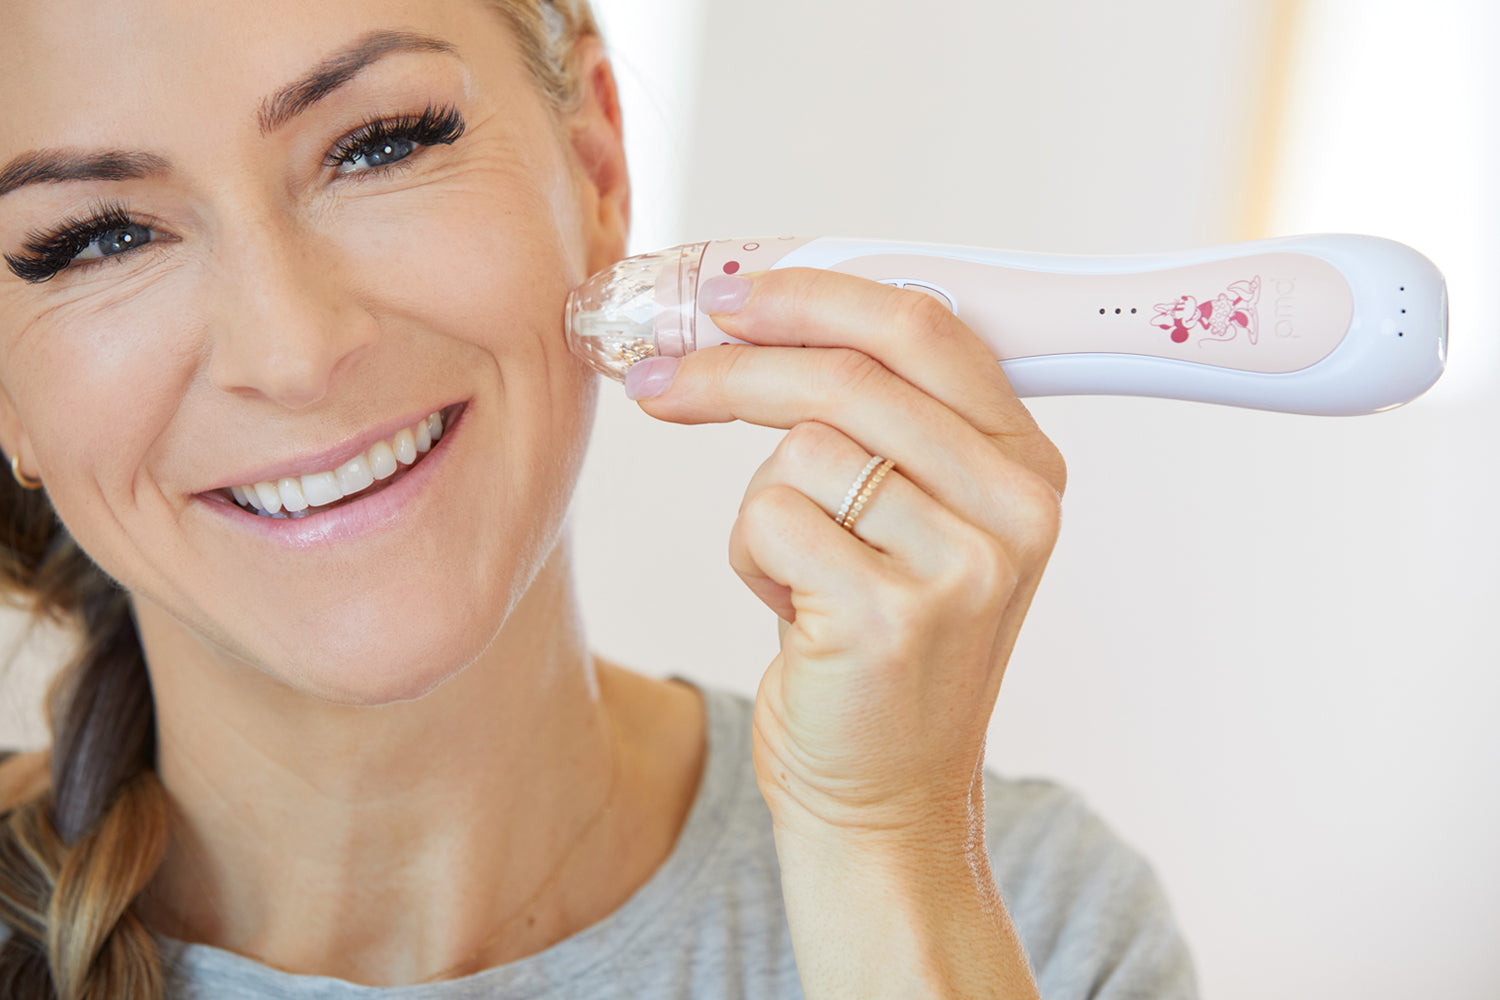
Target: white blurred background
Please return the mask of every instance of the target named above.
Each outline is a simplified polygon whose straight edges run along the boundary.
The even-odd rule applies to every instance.
[[[1500,986],[1500,571],[1500,447],[1500,322],[1481,294],[1500,269],[1500,72],[1500,7],[1489,0],[1060,0],[960,0],[935,6],[872,0],[597,0],[621,77],[636,194],[635,250],[724,236],[847,234],[1085,254],[1145,252],[1304,232],[1368,232],[1400,240],[1428,254],[1448,276],[1452,317],[1449,373],[1409,407],[1361,418],[1311,418],[1150,399],[1078,397],[1030,401],[1071,466],[1063,535],[1013,660],[991,731],[990,763],[1005,775],[1049,775],[1076,788],[1157,866],[1197,958],[1204,995],[1222,1000],[1274,997],[1495,998]],[[742,489],[780,432],[737,425],[678,427],[653,422],[608,384],[574,515],[581,590],[596,649],[654,675],[678,674],[750,693],[777,647],[774,619],[735,578],[724,555]],[[22,653],[0,696],[0,746],[41,742],[35,706],[51,642]]]

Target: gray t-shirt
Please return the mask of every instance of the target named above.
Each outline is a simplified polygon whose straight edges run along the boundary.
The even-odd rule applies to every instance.
[[[688,1000],[779,1000],[802,997],[784,911],[769,813],[759,793],[751,762],[751,701],[736,694],[706,690],[708,745],[702,783],[674,849],[659,869],[621,908],[596,924],[535,955],[458,980],[426,985],[384,988],[360,986],[332,978],[290,975],[214,947],[163,942],[163,954],[173,972],[173,1000],[518,1000],[528,998]],[[1077,796],[1047,781],[1005,780],[986,773],[987,839],[995,877],[1045,999],[1173,1000],[1197,996],[1191,961],[1157,879],[1145,861],[1087,809]]]

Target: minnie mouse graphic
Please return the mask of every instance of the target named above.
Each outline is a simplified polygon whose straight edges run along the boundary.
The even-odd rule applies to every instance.
[[[1261,286],[1261,277],[1256,276],[1249,281],[1237,281],[1212,301],[1199,302],[1191,296],[1182,296],[1175,303],[1157,304],[1152,324],[1170,332],[1173,343],[1184,343],[1189,339],[1191,327],[1196,326],[1208,332],[1208,336],[1200,338],[1199,343],[1233,340],[1240,330],[1245,331],[1251,344],[1258,344],[1258,314],[1257,307]]]

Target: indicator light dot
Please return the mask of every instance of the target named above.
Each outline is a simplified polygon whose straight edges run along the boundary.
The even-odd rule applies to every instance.
[[[727,274],[736,274],[740,268],[739,262],[731,260],[727,262],[723,265],[723,271]]]

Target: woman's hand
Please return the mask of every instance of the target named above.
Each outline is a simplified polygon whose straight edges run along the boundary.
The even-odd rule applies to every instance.
[[[1014,394],[993,356],[973,332],[934,298],[830,271],[787,269],[713,282],[699,297],[724,332],[757,345],[708,348],[683,358],[667,391],[640,401],[650,415],[682,424],[738,419],[789,431],[749,484],[730,538],[730,563],[753,592],[789,625],[759,688],[754,715],[754,762],[760,788],[772,812],[804,988],[808,988],[793,872],[817,882],[836,856],[857,867],[860,881],[890,879],[877,896],[922,896],[954,903],[965,873],[984,868],[982,772],[986,731],[1011,650],[1057,537],[1065,470],[1062,458]],[[895,461],[851,533],[834,521],[851,483],[874,454]],[[824,937],[812,944],[837,983],[838,951],[853,944]],[[809,898],[806,923],[827,923],[826,905],[851,902]],[[923,905],[910,899],[905,916],[915,920]],[[978,901],[978,911],[999,905],[996,897]]]
[[[1056,540],[1065,474],[1062,458],[1017,399],[990,351],[959,319],[930,296],[828,271],[785,269],[718,283],[749,286],[749,300],[736,312],[713,315],[725,332],[763,347],[713,347],[684,358],[667,393],[640,401],[650,415],[682,424],[737,419],[790,431],[749,483],[730,540],[730,563],[749,588],[790,625],[759,689],[754,719],[758,781],[779,826],[824,825],[883,838],[930,835],[936,823],[967,822],[970,791],[982,761],[985,735],[1011,648]],[[857,538],[833,520],[851,484],[873,454],[896,461],[856,524]]]

